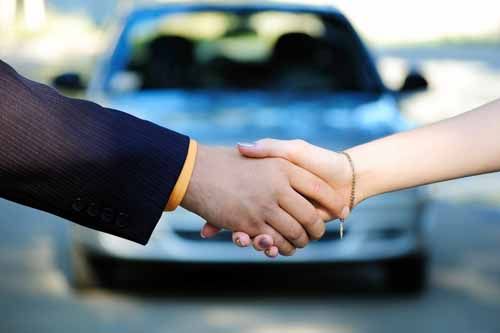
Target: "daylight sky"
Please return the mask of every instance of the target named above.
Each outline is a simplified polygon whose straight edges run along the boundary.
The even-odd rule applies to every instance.
[[[493,0],[460,1],[452,0],[421,0],[417,1],[379,0],[375,1],[357,0],[329,0],[343,10],[365,37],[372,41],[381,42],[401,42],[422,41],[452,37],[452,38],[482,36],[495,34],[500,37],[500,2]]]

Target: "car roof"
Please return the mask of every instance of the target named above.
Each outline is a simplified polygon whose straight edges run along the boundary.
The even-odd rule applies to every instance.
[[[143,8],[168,5],[199,5],[222,6],[243,6],[241,7],[250,6],[278,6],[282,5],[287,6],[295,6],[315,8],[335,8],[333,5],[331,0],[304,0],[300,1],[296,0],[153,0],[146,0],[140,1],[135,1],[135,7]]]
[[[270,10],[305,11],[309,11],[333,15],[343,16],[337,8],[331,4],[331,1],[317,0],[300,1],[292,0],[285,1],[275,0],[258,0],[254,1],[244,0],[202,0],[192,1],[186,0],[182,1],[172,0],[167,0],[163,1],[142,1],[136,2],[132,9],[126,9],[128,16],[136,17],[139,16],[147,16],[151,13],[166,12],[170,10],[223,10],[230,11],[263,10]]]
[[[132,27],[135,23],[144,20],[159,18],[170,13],[177,13],[203,11],[223,11],[241,13],[256,11],[285,11],[301,13],[311,13],[328,16],[334,18],[339,22],[346,24],[355,36],[363,52],[369,59],[370,71],[373,71],[376,78],[374,83],[379,86],[381,90],[385,89],[376,69],[373,64],[368,51],[349,21],[330,1],[316,0],[299,1],[297,0],[257,0],[253,1],[233,0],[201,0],[193,1],[186,0],[182,1],[149,1],[135,2],[132,7],[125,6],[115,22],[116,34],[117,41],[114,44],[112,59],[123,50],[126,31]],[[120,65],[110,65],[106,72],[110,73]]]

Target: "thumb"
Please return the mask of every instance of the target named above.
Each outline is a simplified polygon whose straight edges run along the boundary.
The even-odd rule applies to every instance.
[[[277,140],[273,139],[263,139],[253,143],[238,143],[238,149],[240,153],[244,156],[254,158],[277,157],[281,157],[285,158],[286,156],[288,146],[286,141]]]
[[[332,151],[312,145],[302,140],[289,140],[263,139],[251,144],[241,143],[238,144],[238,151],[244,156],[254,158],[274,157],[286,159],[296,165],[307,170],[312,173],[324,179],[328,179],[332,173],[332,169],[337,166],[337,161],[340,155]]]
[[[202,238],[210,238],[214,236],[219,232],[221,231],[221,229],[209,223],[205,223],[201,230],[200,234]]]

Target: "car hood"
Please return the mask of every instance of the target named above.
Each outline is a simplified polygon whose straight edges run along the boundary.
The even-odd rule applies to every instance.
[[[394,97],[388,94],[377,95],[369,94],[311,94],[248,92],[209,92],[163,91],[161,92],[147,92],[109,97],[106,102],[110,107],[125,111],[135,116],[188,135],[204,143],[234,145],[235,142],[250,142],[263,137],[270,137],[284,139],[300,138],[331,149],[341,149],[407,128],[398,110]]]

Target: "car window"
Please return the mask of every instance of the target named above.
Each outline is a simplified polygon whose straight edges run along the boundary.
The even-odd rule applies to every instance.
[[[310,90],[357,91],[366,89],[363,80],[361,54],[354,34],[337,21],[312,14],[265,11],[253,13],[199,12],[170,14],[158,19],[138,22],[130,30],[126,39],[131,47],[126,72],[134,74],[138,82],[137,89],[144,90],[179,89],[236,89],[259,90]]]

